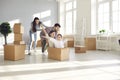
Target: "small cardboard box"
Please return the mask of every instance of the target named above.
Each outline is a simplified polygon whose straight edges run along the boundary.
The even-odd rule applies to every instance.
[[[67,45],[69,47],[74,47],[74,40],[68,40]]]
[[[69,48],[55,48],[49,47],[48,50],[48,58],[51,59],[60,60],[60,61],[64,60],[68,60],[69,58]]]
[[[37,47],[41,47],[41,40],[38,40],[36,46]],[[34,45],[34,41],[32,41],[32,48]]]
[[[22,41],[23,39],[22,38],[22,34],[14,34],[14,41]]]
[[[86,47],[84,46],[75,46],[75,53],[86,53]]]
[[[74,36],[72,35],[64,35],[63,38],[67,40],[67,47],[74,47]]]
[[[41,47],[41,40],[38,40],[37,43],[37,47]]]
[[[17,45],[24,44],[26,43],[23,41],[14,41],[14,44],[19,44]]]
[[[25,55],[25,50],[26,46],[24,45],[18,45],[10,44],[6,44],[8,45],[4,45],[4,59],[7,60],[15,60],[24,59]]]
[[[96,38],[92,37],[94,38],[90,37],[86,37],[85,39],[85,43],[87,50],[96,50]]]
[[[16,23],[15,22],[14,27],[13,29],[15,34],[20,34],[24,33],[24,29],[22,25],[20,24],[22,23]]]

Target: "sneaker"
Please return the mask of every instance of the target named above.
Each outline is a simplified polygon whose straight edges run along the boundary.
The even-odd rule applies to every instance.
[[[28,54],[29,55],[31,55],[30,51]]]
[[[46,56],[45,53],[42,53],[42,56]]]

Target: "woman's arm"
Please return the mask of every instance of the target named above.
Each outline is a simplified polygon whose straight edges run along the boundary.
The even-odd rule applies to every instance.
[[[48,36],[48,34],[43,26],[41,24],[41,27],[46,36]]]

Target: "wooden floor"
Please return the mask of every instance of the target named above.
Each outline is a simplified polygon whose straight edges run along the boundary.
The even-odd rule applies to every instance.
[[[32,55],[31,56],[27,55],[27,50],[26,53],[25,59],[16,61],[10,61],[4,60],[3,51],[0,52],[0,80],[120,80],[120,52],[112,51],[87,51],[87,53],[79,54],[75,54],[74,49],[75,48],[71,48],[70,50],[70,53],[69,60],[65,61],[60,61],[52,60],[47,58],[47,52],[43,55],[40,48],[39,49],[38,47],[37,52],[32,51]]]

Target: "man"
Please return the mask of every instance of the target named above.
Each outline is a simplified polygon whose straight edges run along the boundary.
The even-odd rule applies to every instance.
[[[48,34],[50,34],[51,31],[54,31],[55,33],[54,38],[56,38],[60,28],[61,27],[60,24],[56,23],[53,27],[46,27],[45,29]],[[42,52],[43,54],[46,49],[47,43],[47,39],[42,37],[42,36],[46,36],[45,35],[44,31],[41,31],[40,35],[42,47]]]

